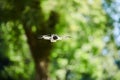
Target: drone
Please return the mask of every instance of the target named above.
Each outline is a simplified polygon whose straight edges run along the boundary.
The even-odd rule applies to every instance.
[[[66,39],[71,38],[71,37],[67,35],[65,36],[59,36],[56,34],[52,34],[50,35],[41,35],[38,39],[50,40],[50,42],[55,42],[59,40],[63,40]]]

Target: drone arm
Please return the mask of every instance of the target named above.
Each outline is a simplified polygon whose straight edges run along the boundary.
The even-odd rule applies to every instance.
[[[44,35],[39,38],[40,39],[50,40],[52,38],[50,36]]]

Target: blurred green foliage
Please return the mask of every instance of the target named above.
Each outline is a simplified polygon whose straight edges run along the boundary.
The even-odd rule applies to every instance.
[[[49,0],[41,0],[41,4],[40,5],[42,8],[46,20],[47,20],[49,15],[50,15],[50,11],[56,11],[59,13],[60,17],[59,21],[56,26],[55,30],[57,34],[62,35],[70,35],[72,38],[68,40],[63,41],[59,41],[56,43],[52,43],[55,45],[54,46],[51,53],[52,53],[50,57],[51,61],[51,63],[49,66],[49,72],[51,79],[52,80],[56,80],[56,77],[57,78],[61,80],[67,79],[65,80],[119,80],[120,78],[120,72],[118,68],[115,63],[115,58],[119,58],[117,54],[116,56],[115,54],[117,50],[113,41],[111,31],[112,31],[110,23],[109,17],[105,12],[102,6],[102,4],[101,0]],[[12,77],[12,80],[34,80],[34,65],[31,57],[24,30],[22,24],[18,22],[20,21],[15,20],[17,21],[9,21],[5,23],[1,23],[0,26],[0,53],[1,55],[5,55],[11,62],[12,63],[8,66],[4,67],[4,71],[3,69],[0,74],[2,75],[3,79],[7,79],[6,76]],[[9,10],[13,7],[5,2],[8,0],[1,0],[0,10],[4,9],[9,11]],[[31,24],[35,22],[34,21],[30,21],[32,22],[29,22],[32,27],[32,31],[34,32],[36,31],[36,27]],[[25,16],[31,18],[30,16],[35,15],[37,15],[37,13],[33,15],[31,11],[30,15]],[[31,8],[27,7],[26,7],[25,12]],[[106,37],[110,38],[106,43]],[[18,16],[17,13],[15,17]],[[19,15],[18,19],[21,16]],[[28,4],[23,4],[26,5]]]
[[[4,67],[4,70],[1,71],[1,74],[3,78],[1,79],[6,80],[10,80],[8,79],[15,80],[28,80],[32,79],[28,76],[32,75],[31,76],[35,73],[33,72],[34,70],[33,66],[34,68],[33,62],[31,58],[29,49],[27,44],[26,39],[24,32],[23,28],[22,30],[22,25],[18,23],[19,22],[14,23],[10,21],[11,22],[3,23],[2,23],[0,28],[2,33],[2,37],[4,40],[4,44],[5,42],[4,46],[6,43],[6,47],[2,47],[1,45],[1,49],[5,51],[1,52],[1,55],[6,55],[12,64],[11,63],[8,67]],[[18,32],[13,32],[15,31],[12,29],[14,29]],[[3,42],[2,43],[3,45]],[[4,50],[5,49],[7,50]]]
[[[54,80],[54,76],[56,76],[61,79],[59,80],[64,80],[66,76],[67,77],[69,77],[65,80],[110,80],[108,79],[115,80],[119,80],[119,78],[117,75],[120,73],[117,66],[115,65],[115,61],[114,57],[117,56],[116,51],[117,50],[113,42],[112,36],[111,32],[112,33],[111,25],[109,24],[111,20],[109,20],[109,15],[106,14],[102,6],[102,4],[101,0],[91,1],[93,0],[86,0],[82,1],[76,0],[72,0],[68,2],[67,0],[63,1],[59,0],[59,2],[56,0],[54,0],[53,9],[59,12],[61,16],[60,22],[59,23],[56,27],[56,32],[62,35],[66,34],[71,36],[73,38],[72,39],[65,41],[62,42],[62,41],[55,44],[51,57],[53,64],[51,64],[51,73],[55,73],[53,75],[53,80]],[[51,1],[50,2],[49,0],[42,3],[45,4],[42,6],[46,6],[49,5]],[[109,39],[106,43],[106,37],[110,38],[110,41]],[[44,9],[42,9],[46,11],[45,12],[49,10]],[[66,73],[68,72],[69,74]]]

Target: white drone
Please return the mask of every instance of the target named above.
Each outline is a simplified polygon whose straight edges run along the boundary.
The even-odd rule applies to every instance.
[[[70,36],[59,36],[55,34],[51,34],[53,35],[48,36],[50,35],[43,35],[40,37],[39,38],[39,39],[50,40],[50,42],[56,42],[57,40],[61,40],[71,38]]]

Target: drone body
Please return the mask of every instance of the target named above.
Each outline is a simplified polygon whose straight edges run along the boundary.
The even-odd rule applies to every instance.
[[[44,35],[43,35],[38,39],[50,40],[50,42],[55,42],[59,40],[64,40],[62,39],[70,38],[70,36],[59,36],[55,34],[50,35],[52,36]]]

